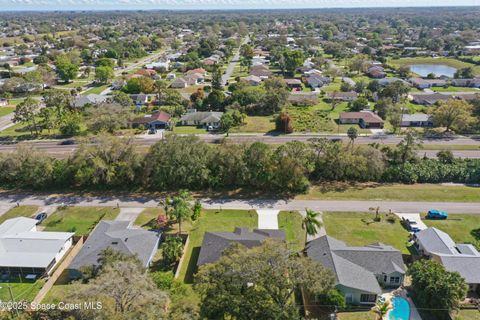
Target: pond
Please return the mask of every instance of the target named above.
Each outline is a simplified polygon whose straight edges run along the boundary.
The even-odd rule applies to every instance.
[[[410,70],[415,73],[421,76],[422,77],[426,77],[431,73],[433,73],[438,77],[443,75],[448,77],[453,78],[455,73],[458,69],[442,64],[416,64],[410,66]]]

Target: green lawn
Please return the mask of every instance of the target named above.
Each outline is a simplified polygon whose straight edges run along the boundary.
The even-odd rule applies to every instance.
[[[296,211],[281,211],[278,216],[278,220],[279,228],[284,230],[286,235],[286,240],[292,250],[301,251],[305,246],[305,231],[302,227],[302,223],[303,219],[301,215]]]
[[[173,128],[173,132],[177,134],[203,134],[207,133],[206,129],[202,127],[192,126],[176,126]]]
[[[428,201],[451,202],[480,202],[480,188],[476,187],[454,185],[450,186],[435,184],[415,184],[411,185],[395,184],[360,184],[354,185],[335,183],[330,184],[325,184],[311,187],[309,193],[297,196],[296,199],[310,199],[339,200],[373,200],[396,201]]]
[[[189,283],[193,283],[193,275],[196,270],[196,264],[205,232],[210,231],[212,232],[217,231],[232,232],[235,227],[247,227],[251,229],[258,227],[258,217],[255,211],[251,210],[204,210],[198,220],[193,225],[189,235],[189,244],[186,250],[184,259],[185,259],[180,273],[179,280]]]
[[[99,94],[110,86],[111,85],[102,85],[100,86],[96,86],[89,89],[82,94],[82,95],[95,94]]]
[[[32,217],[37,211],[39,206],[22,205],[18,207],[14,207],[8,211],[4,214],[0,216],[0,223],[3,223],[5,220],[17,217]]]
[[[16,107],[0,107],[0,117],[10,114],[13,112],[14,112],[15,108]]]
[[[431,227],[435,227],[449,234],[455,242],[460,243],[471,243],[475,244],[480,250],[480,215],[468,214],[456,214],[454,215],[450,215],[447,220],[433,220],[425,219],[424,221],[427,226]],[[425,218],[425,214],[422,214],[422,217]]]
[[[160,214],[164,215],[164,210],[161,208],[145,208],[140,214],[135,221],[134,224],[145,229],[154,229],[157,227],[156,220]],[[179,232],[179,227],[178,223],[173,223],[169,225],[168,229],[164,230],[164,232],[174,234]],[[187,220],[182,222],[182,233],[188,233],[192,226],[192,222]]]
[[[0,301],[6,302],[11,301],[11,297],[9,292],[8,285],[10,286],[13,298],[16,301],[26,300],[27,301],[32,301],[38,293],[43,286],[45,282],[44,280],[37,280],[35,281],[17,278],[11,279],[8,283],[0,282]]]
[[[238,127],[232,128],[230,132],[235,133],[265,133],[270,132],[275,130],[275,124],[273,116],[247,116],[244,124]]]
[[[385,214],[382,214],[382,222],[373,222],[374,213],[329,212],[323,213],[323,220],[327,234],[337,239],[344,241],[349,245],[354,246],[362,246],[377,242],[381,242],[394,247],[407,255],[409,252],[407,248],[409,233],[401,225],[398,219],[393,223],[385,221]]]
[[[100,220],[113,220],[119,214],[119,209],[115,208],[101,207],[69,207],[62,210],[58,210],[47,218],[42,224],[45,225],[45,231],[54,231],[75,232],[76,235],[86,235],[91,231]]]

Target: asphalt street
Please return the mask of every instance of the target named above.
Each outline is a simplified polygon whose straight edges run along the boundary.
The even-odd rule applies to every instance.
[[[288,210],[304,210],[308,208],[318,211],[327,211],[338,212],[342,211],[351,212],[367,212],[372,207],[380,207],[381,211],[386,212],[391,211],[403,213],[415,213],[428,211],[430,209],[437,209],[446,211],[453,214],[458,213],[471,213],[480,214],[480,202],[471,203],[453,202],[412,202],[390,201],[377,201],[313,200],[286,200],[264,199],[207,199],[202,200],[203,207],[207,209],[265,209]],[[51,206],[58,206],[63,204],[83,206],[101,206],[131,208],[138,208],[157,207],[159,202],[158,198],[147,196],[142,197],[124,196],[90,196],[52,195],[26,195],[4,192],[0,194],[0,207],[9,207],[18,204],[24,205]]]

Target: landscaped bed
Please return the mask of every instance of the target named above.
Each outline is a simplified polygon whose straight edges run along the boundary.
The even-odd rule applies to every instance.
[[[408,245],[408,241],[409,233],[401,225],[398,218],[393,223],[386,221],[386,214],[379,214],[382,218],[380,222],[374,222],[375,213],[341,212],[327,212],[323,214],[323,220],[327,234],[332,237],[345,242],[351,246],[362,246],[377,242],[381,242],[394,247],[405,254],[409,254]]]
[[[2,215],[0,217],[0,223],[3,223],[5,220],[18,217],[32,217],[38,210],[38,206],[24,205],[20,205],[22,206],[15,207],[11,209]]]
[[[52,231],[75,232],[76,235],[86,235],[91,231],[100,220],[113,220],[119,214],[119,209],[106,207],[69,207],[65,209],[58,210],[47,218],[42,224],[45,226],[45,231]]]

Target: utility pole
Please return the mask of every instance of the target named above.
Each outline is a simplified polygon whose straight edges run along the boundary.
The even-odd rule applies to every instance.
[[[19,316],[19,312],[17,306],[16,306],[14,297],[12,291],[10,284],[7,284],[7,287],[9,292],[10,298],[13,303],[12,305],[14,309],[17,316],[17,317]]]

